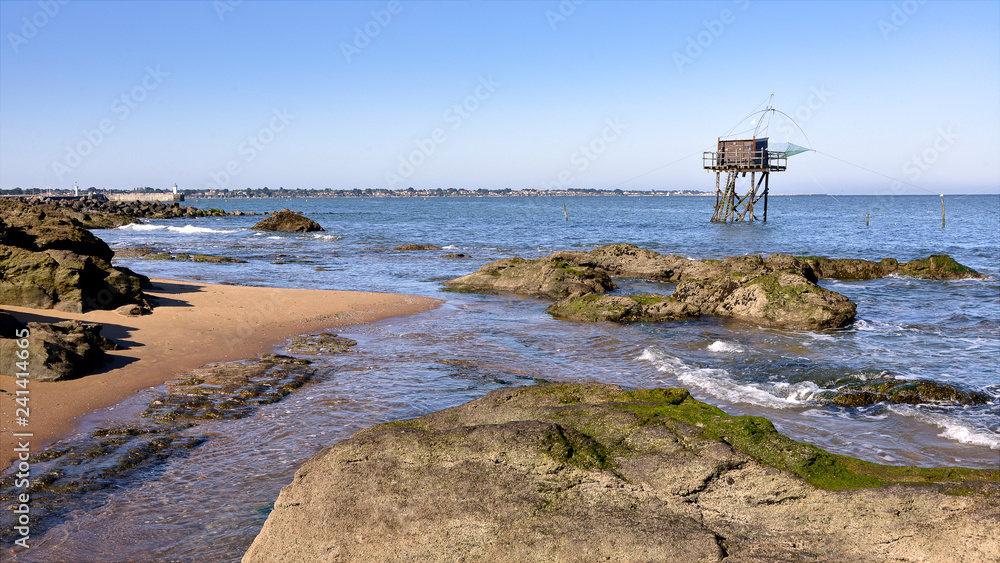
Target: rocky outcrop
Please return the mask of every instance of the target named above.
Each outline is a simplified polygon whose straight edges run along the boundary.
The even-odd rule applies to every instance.
[[[922,404],[977,405],[987,404],[991,400],[990,396],[982,392],[962,390],[952,386],[928,380],[910,380],[884,379],[871,381],[855,381],[839,387],[833,391],[825,391],[814,397],[820,404],[847,407],[863,407],[883,402],[894,404]]]
[[[589,252],[577,251],[562,251],[554,253],[551,258],[572,264],[601,270],[618,277],[647,279],[657,281],[680,281],[684,279],[706,279],[718,277],[726,270],[720,267],[718,260],[694,260],[672,255],[664,255],[629,244],[614,244],[601,247]]]
[[[206,263],[246,263],[245,260],[222,256],[202,254],[172,253],[155,249],[151,247],[123,247],[115,250],[115,258],[138,258],[148,260],[169,260],[186,261]]]
[[[800,259],[811,266],[820,277],[847,281],[876,279],[895,274],[924,279],[947,280],[972,278],[976,279],[985,277],[974,270],[958,263],[948,255],[932,255],[927,258],[915,260],[900,264],[896,259],[886,258],[879,262],[857,259],[835,259],[812,257],[804,257]]]
[[[429,244],[424,244],[409,243],[392,248],[392,250],[399,251],[416,251],[437,250],[441,250],[441,248],[437,246]]]
[[[818,286],[804,275],[792,269],[785,269],[763,273],[740,274],[731,271],[730,275],[708,280],[689,280],[679,283],[671,297],[698,308],[701,314],[732,318],[768,326],[802,329],[816,329],[842,327],[853,321],[856,315],[856,305],[843,295]],[[743,258],[760,260],[758,256]]]
[[[13,359],[19,350],[27,350],[30,369],[24,371],[30,379],[41,381],[57,381],[80,377],[103,367],[110,359],[104,351],[118,349],[117,345],[101,335],[102,325],[73,320],[56,323],[27,323],[28,337],[24,339],[17,339],[6,337],[0,340],[0,357]],[[27,341],[27,348],[20,347],[17,343]]]
[[[623,295],[576,295],[557,302],[546,310],[555,317],[570,321],[659,322],[706,315],[732,318],[761,325],[809,330],[844,326],[855,318],[856,306],[842,295],[825,289],[792,271],[780,271],[742,279],[726,276],[710,280],[688,280],[680,283],[673,294],[668,296],[657,294]]]
[[[700,309],[671,297],[658,294],[612,295],[585,294],[572,296],[554,303],[546,311],[554,317],[565,320],[583,322],[594,322],[609,321],[619,323],[642,322],[659,322],[700,316]]]
[[[928,279],[952,279],[983,276],[946,256],[938,255],[901,264],[890,258],[877,263],[863,260],[844,260],[774,254],[766,257],[751,255],[715,260],[695,260],[671,255],[667,256],[629,244],[613,244],[590,251],[560,251],[538,260],[506,259],[483,266],[478,272],[444,283],[453,289],[477,292],[508,292],[543,297],[568,299],[550,306],[548,312],[558,318],[577,321],[654,322],[703,315],[733,318],[766,326],[809,330],[842,327],[854,321],[857,306],[846,297],[816,285],[820,277],[850,280],[876,278],[895,273]],[[600,285],[575,283],[580,279],[573,279],[570,286],[553,291],[540,291],[541,273],[550,272],[557,268],[585,272],[588,279],[601,272],[612,276],[678,283],[673,293],[665,296],[657,294],[610,296],[586,295],[592,293],[602,293],[614,287],[609,280],[607,290]]]
[[[251,227],[252,230],[286,232],[291,233],[304,233],[308,232],[325,231],[318,223],[299,214],[286,209],[284,209],[264,219]]]
[[[445,282],[446,286],[457,291],[494,293],[499,292],[546,298],[561,298],[577,293],[600,293],[616,288],[607,272],[584,266],[574,266],[564,261],[549,257],[533,260],[526,260],[519,258],[507,258],[485,265],[474,273]]]
[[[766,419],[733,416],[696,401],[682,388],[628,391],[608,384],[545,384],[497,390],[467,404],[411,420],[375,426],[320,453],[298,470],[292,483],[283,489],[261,531],[243,558],[244,563],[272,561],[775,561],[863,561],[934,560],[995,561],[1000,555],[1000,545],[992,539],[992,526],[1000,517],[1000,471],[881,466],[835,455],[781,436]]]
[[[933,255],[923,259],[913,260],[899,265],[897,274],[924,279],[945,280],[974,278],[979,279],[985,276],[957,262],[948,255]]]
[[[91,309],[113,309],[128,303],[145,303],[141,289],[149,280],[125,268],[112,267],[110,263],[114,254],[108,245],[85,229],[75,220],[15,201],[0,200],[0,303],[42,308],[54,308],[71,312],[81,312]]]

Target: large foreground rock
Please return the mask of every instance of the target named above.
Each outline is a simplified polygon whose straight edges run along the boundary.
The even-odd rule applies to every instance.
[[[282,491],[263,528],[242,561],[302,561],[733,561],[996,561],[1000,553],[993,531],[1000,522],[1000,471],[896,468],[840,457],[780,436],[766,419],[731,416],[693,399],[682,389],[625,391],[613,385],[547,385],[500,389],[467,404],[408,421],[377,426],[337,444],[308,461]]]
[[[459,291],[495,293],[500,292],[547,298],[560,298],[575,294],[600,293],[616,288],[606,272],[585,266],[575,266],[557,258],[551,256],[533,260],[527,260],[519,258],[508,258],[487,264],[474,273],[445,282],[446,286]]]
[[[0,200],[0,304],[18,305],[42,308],[53,308],[73,312],[81,312],[91,309],[113,309],[128,303],[146,304],[141,289],[149,280],[125,268],[111,267],[114,254],[108,245],[85,229],[75,220],[59,214],[51,214],[41,209],[16,201]]]
[[[273,231],[295,233],[300,233],[320,231],[325,231],[318,223],[297,213],[284,209],[264,219],[251,227],[252,230]]]

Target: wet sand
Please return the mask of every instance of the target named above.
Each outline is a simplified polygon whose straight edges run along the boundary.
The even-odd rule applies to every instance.
[[[112,311],[94,311],[78,314],[49,310],[4,306],[4,310],[23,322],[54,322],[73,319],[99,323],[105,327],[101,333],[126,349],[108,352],[114,360],[100,371],[74,380],[45,383],[32,380],[29,384],[30,423],[28,427],[15,426],[14,378],[9,376],[14,366],[0,365],[0,421],[0,462],[5,468],[15,456],[13,432],[32,432],[30,452],[35,453],[73,430],[77,419],[83,415],[115,404],[143,389],[160,385],[182,373],[209,363],[245,359],[269,352],[290,337],[340,326],[362,324],[389,317],[413,314],[435,308],[440,302],[431,298],[382,293],[266,288],[207,284],[154,279],[152,288],[145,291],[156,305],[152,314],[139,317],[124,317]]]

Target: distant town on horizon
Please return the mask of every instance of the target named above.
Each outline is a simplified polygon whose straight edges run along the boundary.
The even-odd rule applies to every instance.
[[[320,198],[347,197],[383,197],[387,198],[410,197],[541,197],[564,196],[706,196],[715,192],[691,190],[633,190],[572,188],[555,190],[549,189],[487,189],[445,188],[423,189],[408,188],[403,189],[370,188],[338,189],[284,188],[272,189],[266,187],[262,188],[228,189],[178,189],[177,192],[188,198]],[[72,196],[76,194],[76,189],[13,188],[1,191],[3,195]],[[90,188],[79,190],[79,195],[119,193],[171,193],[171,189],[157,189],[146,187],[124,190]]]

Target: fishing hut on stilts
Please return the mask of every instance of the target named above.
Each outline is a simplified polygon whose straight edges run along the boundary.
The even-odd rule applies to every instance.
[[[770,173],[786,170],[788,156],[811,150],[791,143],[780,143],[769,146],[768,131],[771,115],[776,112],[788,116],[772,107],[773,97],[772,93],[766,109],[751,114],[740,123],[752,118],[753,131],[750,137],[734,138],[727,134],[727,138],[719,137],[716,152],[703,152],[703,168],[716,173],[715,208],[711,221],[715,222],[750,221],[757,219],[755,208],[763,199],[761,219],[766,223]],[[745,182],[749,173],[749,185]],[[725,184],[721,182],[725,174]]]

